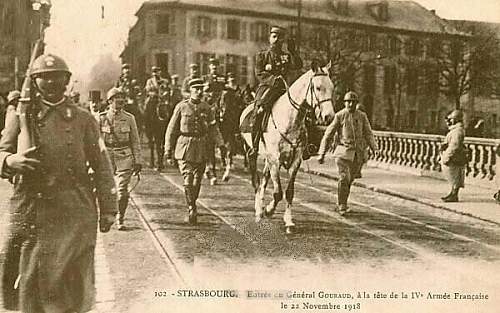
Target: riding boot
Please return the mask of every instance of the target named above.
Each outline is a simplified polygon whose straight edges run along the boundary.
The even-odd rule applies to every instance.
[[[122,230],[124,227],[124,218],[128,204],[128,197],[122,197],[124,198],[120,198],[118,202],[118,212],[116,218],[117,226],[118,230]]]
[[[196,210],[194,194],[193,186],[189,185],[185,185],[184,188],[186,201],[188,208],[188,214],[185,219],[186,222],[192,225],[196,224],[197,222],[197,210]]]

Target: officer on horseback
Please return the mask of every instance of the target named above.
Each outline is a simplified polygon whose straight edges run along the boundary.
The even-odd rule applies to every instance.
[[[255,73],[259,81],[259,84],[256,91],[255,102],[255,116],[252,128],[252,138],[253,148],[249,155],[256,156],[259,148],[259,144],[262,134],[262,122],[267,111],[268,113],[274,103],[286,90],[284,79],[294,70],[301,69],[303,64],[295,45],[294,40],[289,39],[287,43],[287,48],[290,53],[284,52],[282,48],[284,42],[285,30],[278,26],[273,26],[270,30],[269,41],[270,45],[268,49],[260,52],[256,56]]]
[[[126,104],[124,109],[135,116],[139,113],[139,109],[137,103],[137,99],[138,93],[140,89],[136,80],[132,78],[130,71],[130,64],[126,63],[122,65],[122,73],[119,78],[115,85],[115,87],[121,88],[126,97]]]
[[[140,172],[142,167],[140,161],[140,148],[139,137],[136,123],[133,115],[123,110],[125,102],[125,94],[120,88],[112,87],[107,94],[107,100],[109,104],[108,110],[100,114],[99,124],[104,141],[112,162],[118,194],[118,213],[116,217],[118,231],[124,229],[124,216],[128,205],[129,195],[128,186],[134,173]]]

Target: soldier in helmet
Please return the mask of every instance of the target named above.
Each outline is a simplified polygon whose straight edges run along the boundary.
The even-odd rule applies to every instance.
[[[253,123],[252,137],[253,147],[251,154],[256,155],[258,151],[260,139],[262,135],[262,124],[264,116],[270,109],[274,103],[286,90],[284,79],[286,80],[293,70],[301,69],[303,64],[293,40],[289,39],[287,45],[289,53],[282,51],[285,35],[285,30],[277,25],[270,28],[269,41],[270,45],[268,49],[260,52],[256,56],[255,73],[259,82],[256,92],[255,99],[255,119]]]
[[[446,136],[444,144],[441,147],[441,162],[442,170],[450,185],[450,193],[447,195],[441,198],[444,202],[459,202],[458,196],[459,190],[464,187],[465,171],[465,166],[468,161],[464,144],[465,132],[463,122],[463,112],[460,110],[454,110],[446,117],[446,121],[449,131]]]
[[[107,94],[107,100],[109,105],[107,111],[100,114],[100,128],[104,142],[109,153],[113,167],[118,194],[118,212],[116,217],[116,221],[118,230],[124,229],[124,219],[129,199],[129,195],[128,186],[134,173],[139,173],[141,170],[141,154],[138,131],[134,116],[123,110],[125,103],[125,94],[120,88],[112,87]]]
[[[193,224],[197,224],[197,214],[196,201],[200,193],[201,183],[207,160],[207,145],[209,138],[221,138],[216,134],[218,131],[216,121],[213,112],[208,104],[202,100],[203,95],[204,81],[200,78],[194,78],[189,83],[191,95],[190,99],[181,101],[175,108],[173,115],[169,123],[165,137],[165,156],[172,165],[174,157],[177,160],[178,166],[183,178],[184,189],[188,211],[186,222]],[[220,141],[216,144],[223,145]]]
[[[189,83],[192,79],[201,77],[200,76],[200,72],[199,65],[195,63],[193,63],[189,65],[190,72],[188,76],[184,78],[183,83],[181,88],[182,94],[185,99],[189,99],[190,97],[190,90]]]
[[[373,135],[367,115],[363,112],[356,109],[358,101],[358,96],[354,91],[350,91],[345,94],[344,99],[345,108],[335,114],[334,119],[327,128],[322,139],[318,153],[318,160],[320,164],[324,163],[325,154],[334,140],[334,158],[337,165],[340,178],[338,182],[338,212],[343,215],[351,210],[347,204],[351,186],[354,179],[361,177],[361,169],[364,162],[364,156],[367,145],[374,152],[378,153],[378,148]]]
[[[94,302],[94,255],[98,219],[101,231],[107,232],[113,223],[116,210],[116,193],[109,157],[100,136],[98,125],[89,112],[78,107],[64,95],[71,73],[63,59],[51,54],[38,56],[30,67],[29,76],[33,83],[29,90],[24,89],[19,109],[18,122],[8,124],[0,143],[0,176],[4,178],[16,176],[13,196],[11,200],[11,219],[7,258],[3,272],[3,300],[5,308],[27,312],[85,312],[91,310]],[[93,180],[89,176],[89,166],[94,172]],[[96,206],[96,196],[99,204],[99,213]],[[34,133],[26,139],[26,133]],[[33,109],[27,110],[28,104]],[[29,119],[25,120],[27,112]]]

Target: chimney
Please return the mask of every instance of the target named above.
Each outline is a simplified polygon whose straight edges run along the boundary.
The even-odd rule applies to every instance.
[[[436,10],[435,9],[431,9],[430,12],[434,15],[436,15]]]

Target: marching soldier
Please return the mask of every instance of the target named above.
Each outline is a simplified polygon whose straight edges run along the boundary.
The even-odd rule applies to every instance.
[[[208,178],[210,182],[210,185],[217,185],[216,164],[216,158],[215,154],[216,142],[216,138],[213,136],[209,136],[207,140],[207,147],[206,151],[207,155],[207,159],[205,172],[206,178]],[[218,89],[215,85],[215,83],[205,83],[204,88],[203,100],[209,105],[211,112],[215,119],[216,123],[219,128],[220,125],[220,110],[218,101],[221,100],[217,96]]]
[[[120,230],[124,229],[124,218],[128,204],[129,196],[128,186],[131,180],[133,174],[139,173],[142,167],[140,161],[141,152],[137,127],[134,116],[123,110],[125,102],[125,94],[121,89],[114,87],[107,92],[107,100],[109,104],[108,110],[100,114],[100,127],[104,142],[109,153],[113,167],[118,194],[118,212],[116,216],[117,228]]]
[[[373,152],[378,153],[378,148],[374,139],[370,124],[367,116],[364,112],[355,110],[358,99],[356,92],[350,91],[344,97],[345,108],[335,114],[334,119],[325,131],[318,153],[318,163],[323,164],[326,151],[330,148],[333,139],[334,141],[334,157],[337,165],[340,178],[338,182],[338,212],[343,215],[351,210],[347,207],[347,202],[353,180],[361,177],[361,169],[363,165],[366,147],[369,146]]]
[[[287,46],[289,53],[283,51],[282,48],[284,41],[285,31],[282,27],[274,26],[270,30],[269,41],[270,45],[268,49],[260,52],[256,56],[255,74],[259,82],[256,92],[255,99],[255,115],[252,128],[252,138],[253,148],[250,154],[256,157],[259,147],[259,145],[262,134],[262,124],[264,117],[270,110],[275,101],[286,91],[285,80],[292,70],[297,70],[302,68],[302,61],[295,46],[295,42],[291,39],[288,40]]]
[[[209,73],[203,76],[202,78],[205,82],[206,83],[211,85],[213,89],[214,95],[217,99],[221,97],[220,96],[225,87],[226,82],[225,77],[221,75],[218,72],[219,66],[219,62],[215,57],[214,59],[213,57],[209,59]]]
[[[108,155],[99,134],[98,125],[89,112],[77,107],[64,95],[71,73],[63,59],[49,54],[38,57],[32,64],[29,74],[34,86],[25,99],[31,102],[19,106],[18,122],[8,124],[0,143],[0,176],[4,178],[15,176],[14,194],[11,199],[10,230],[7,254],[14,253],[17,257],[10,256],[4,264],[3,291],[4,306],[10,310],[19,310],[25,313],[52,312],[86,312],[92,309],[94,298],[94,256],[98,215],[101,231],[107,232],[113,223],[116,210],[116,192]],[[19,142],[35,146],[15,153]],[[26,119],[25,110],[28,104],[37,112]],[[35,132],[34,136],[26,137],[24,130]],[[89,176],[89,166],[94,172],[93,180]],[[96,206],[96,196],[99,204],[99,213]]]
[[[202,101],[204,83],[201,78],[194,78],[189,82],[190,94],[190,98],[181,102],[175,107],[173,115],[169,123],[165,137],[165,156],[172,165],[174,157],[177,160],[178,166],[183,178],[184,189],[188,211],[186,222],[193,224],[197,224],[197,214],[196,201],[199,195],[202,177],[204,172],[207,159],[207,144],[208,138],[219,138],[218,145],[222,144],[213,113],[208,104]]]
[[[189,65],[190,69],[190,73],[183,81],[182,87],[181,90],[182,94],[185,99],[189,99],[190,97],[190,90],[189,83],[192,79],[201,77],[200,76],[199,64],[193,63]]]

